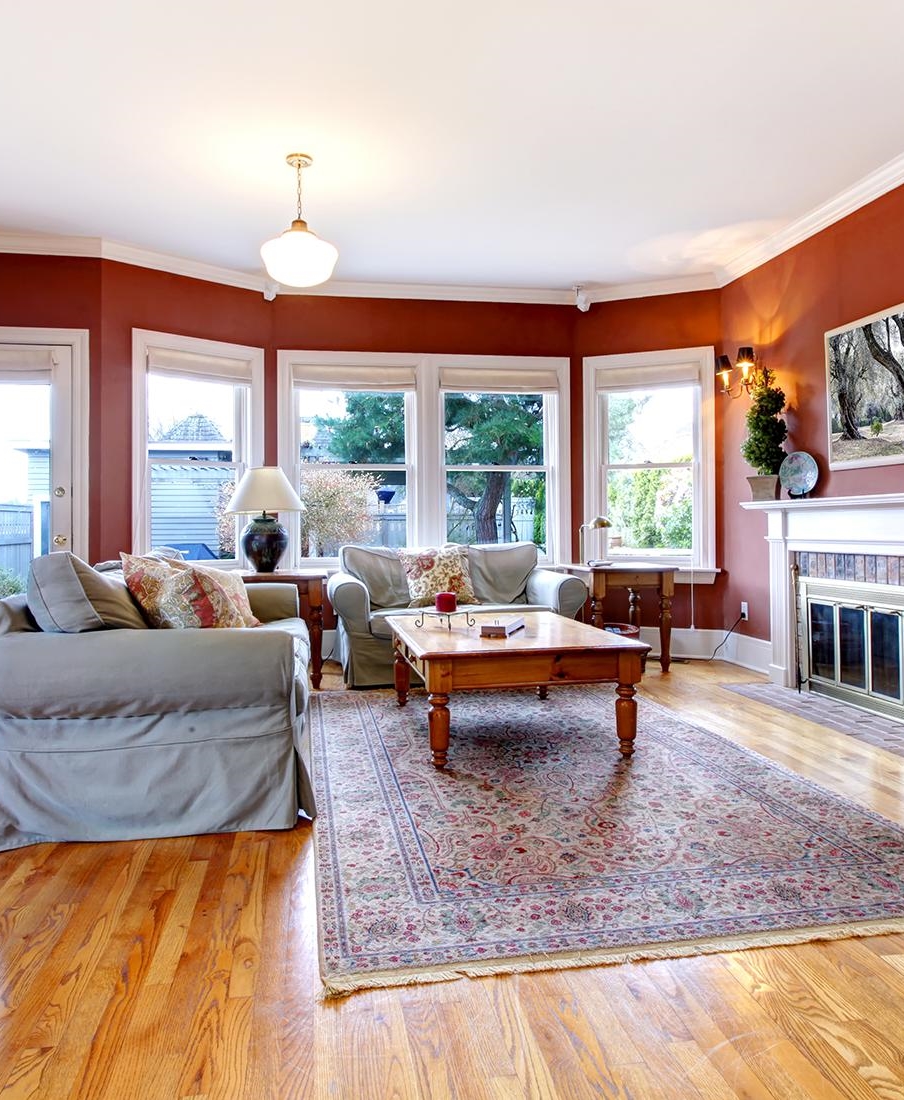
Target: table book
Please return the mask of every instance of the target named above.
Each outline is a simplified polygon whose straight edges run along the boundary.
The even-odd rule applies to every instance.
[[[525,627],[525,619],[521,616],[509,617],[490,623],[485,623],[481,624],[480,633],[482,637],[499,637],[504,638]]]

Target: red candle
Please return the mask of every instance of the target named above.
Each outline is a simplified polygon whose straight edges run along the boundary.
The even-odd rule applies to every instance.
[[[435,608],[438,613],[452,613],[456,611],[457,605],[457,597],[455,592],[441,592],[436,595],[435,600]]]

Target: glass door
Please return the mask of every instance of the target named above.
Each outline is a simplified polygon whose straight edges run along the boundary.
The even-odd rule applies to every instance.
[[[72,547],[72,353],[70,347],[0,344],[0,594],[24,589],[31,559],[41,554]]]

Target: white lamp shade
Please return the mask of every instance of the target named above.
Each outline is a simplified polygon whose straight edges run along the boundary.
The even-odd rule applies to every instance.
[[[324,282],[330,278],[338,258],[338,249],[308,229],[305,222],[299,219],[294,221],[290,228],[277,237],[266,241],[261,247],[261,257],[271,278],[284,285],[296,287],[314,286]]]
[[[261,514],[269,512],[303,511],[305,506],[280,467],[251,467],[244,473],[226,509],[227,513],[238,513]]]

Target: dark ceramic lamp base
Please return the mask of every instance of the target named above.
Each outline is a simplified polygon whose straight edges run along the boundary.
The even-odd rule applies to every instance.
[[[277,565],[288,545],[288,534],[285,528],[274,518],[265,514],[251,519],[242,531],[241,538],[241,547],[257,573],[270,573],[275,571]]]

